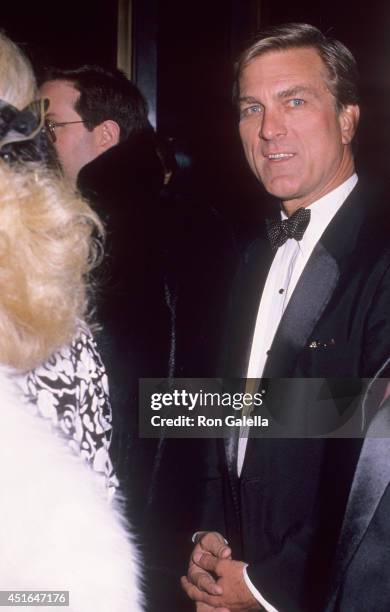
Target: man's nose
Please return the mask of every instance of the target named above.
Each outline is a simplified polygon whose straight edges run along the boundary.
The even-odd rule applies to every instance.
[[[272,140],[281,136],[286,135],[287,131],[285,120],[283,113],[279,110],[275,109],[265,109],[263,114],[263,118],[259,133],[259,137],[265,140]]]

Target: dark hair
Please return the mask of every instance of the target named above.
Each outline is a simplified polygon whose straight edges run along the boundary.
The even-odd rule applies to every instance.
[[[358,72],[356,62],[351,52],[339,41],[325,35],[317,28],[311,25],[303,23],[287,23],[261,31],[256,37],[256,41],[242,53],[235,67],[234,100],[237,101],[239,96],[239,81],[244,69],[253,59],[271,51],[281,51],[296,48],[312,48],[317,51],[328,72],[327,79],[328,86],[336,101],[336,105],[339,111],[346,105],[359,103],[358,85]]]
[[[120,127],[120,141],[126,140],[132,133],[150,129],[150,125],[148,121],[148,107],[145,99],[137,87],[119,70],[107,70],[95,65],[86,65],[77,69],[71,70],[52,69],[45,74],[43,82],[58,80],[70,82],[80,94],[75,104],[75,109],[86,123],[87,129],[91,130],[105,120],[114,120]]]

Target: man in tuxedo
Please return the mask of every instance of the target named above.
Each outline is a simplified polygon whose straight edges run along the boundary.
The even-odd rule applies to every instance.
[[[352,144],[359,118],[356,64],[347,48],[308,24],[289,24],[266,31],[241,57],[237,66],[236,94],[239,110],[239,129],[248,165],[267,191],[282,203],[276,219],[268,223],[269,239],[261,239],[248,251],[237,279],[228,338],[227,375],[253,379],[269,379],[265,401],[292,432],[322,434],[338,426],[339,407],[364,389],[362,378],[373,378],[390,356],[390,252],[385,213],[380,211],[383,200],[355,174]],[[390,581],[384,579],[389,556],[390,523],[385,509],[390,499],[389,439],[369,438],[270,438],[240,437],[237,441],[233,438],[216,443],[215,460],[210,462],[203,526],[196,536],[187,576],[182,578],[182,587],[196,603],[198,612],[264,610],[269,612],[390,610]],[[388,419],[386,411],[377,412],[377,433]],[[281,384],[276,378],[290,378],[290,383]]]

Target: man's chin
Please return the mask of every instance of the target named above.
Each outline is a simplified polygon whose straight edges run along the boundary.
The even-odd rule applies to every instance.
[[[262,184],[265,190],[271,195],[283,201],[288,201],[298,199],[300,198],[300,191],[297,185],[291,184],[291,182],[284,181],[280,180],[275,180],[273,181],[262,181]]]

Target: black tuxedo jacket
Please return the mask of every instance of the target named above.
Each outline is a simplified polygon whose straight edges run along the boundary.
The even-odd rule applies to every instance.
[[[235,459],[229,461],[223,441],[219,446],[217,466],[222,476],[220,483],[214,465],[208,486],[224,496],[223,509],[208,492],[204,526],[209,526],[214,514],[213,528],[223,529],[232,545],[234,557],[249,562],[248,574],[263,596],[281,612],[308,611],[390,610],[390,580],[384,580],[389,552],[387,536],[390,528],[385,509],[390,497],[390,440],[366,439],[309,439],[249,439],[241,479],[237,479]],[[292,426],[301,427],[313,410],[318,414],[326,413],[325,423],[332,427],[335,405],[360,391],[364,378],[373,377],[390,355],[390,237],[383,197],[359,182],[325,231],[305,267],[278,328],[265,366],[264,377],[269,378],[267,401],[274,404],[282,420],[293,416]],[[229,376],[245,378],[260,299],[272,259],[268,242],[260,239],[248,252],[238,277],[232,303],[232,324],[229,329],[226,371]],[[277,378],[291,378],[291,388],[285,385],[281,392]],[[364,567],[376,579],[366,585],[363,576]],[[317,378],[316,385],[306,384],[296,378]]]
[[[389,225],[390,211],[383,203],[383,194],[373,195],[368,185],[360,185],[360,181],[331,221],[314,250],[299,280],[276,333],[263,374],[265,378],[290,377],[372,377],[379,369],[389,354],[390,344],[389,336],[390,326],[389,310],[390,300],[390,244]],[[238,276],[233,297],[232,322],[229,332],[228,357],[225,373],[245,378],[260,299],[273,257],[268,240],[259,239],[249,250]]]

